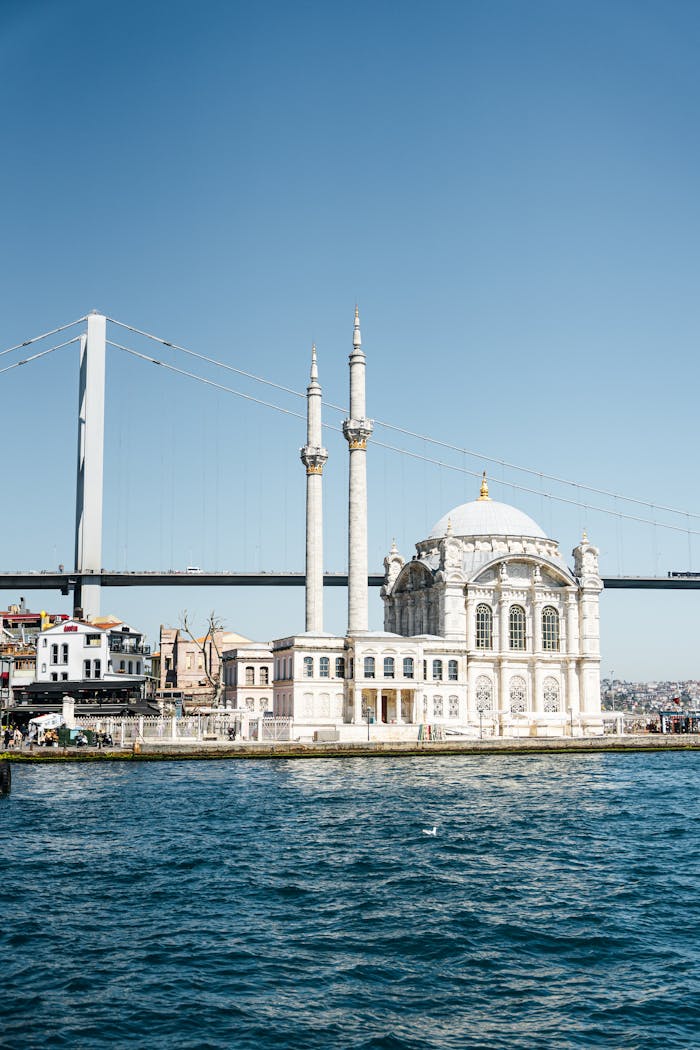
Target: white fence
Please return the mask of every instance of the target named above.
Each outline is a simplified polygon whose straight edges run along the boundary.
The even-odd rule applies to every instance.
[[[184,716],[112,717],[78,716],[75,720],[76,727],[91,729],[110,735],[115,746],[132,746],[135,741],[164,742],[226,742],[236,739],[266,741],[291,740],[292,718],[249,718],[245,712],[235,711],[225,711],[210,714],[196,714]]]

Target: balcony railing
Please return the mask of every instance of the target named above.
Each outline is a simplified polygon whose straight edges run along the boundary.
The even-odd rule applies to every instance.
[[[148,656],[151,652],[151,646],[126,639],[118,638],[110,638],[109,643],[109,648],[110,652],[130,655],[139,655]]]

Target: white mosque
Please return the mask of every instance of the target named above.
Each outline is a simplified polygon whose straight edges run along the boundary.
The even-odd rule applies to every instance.
[[[293,736],[349,740],[366,738],[407,740],[451,734],[469,736],[584,736],[601,734],[600,679],[598,550],[584,538],[573,550],[573,567],[567,565],[555,540],[548,538],[536,522],[516,508],[491,500],[485,475],[478,498],[444,513],[407,561],[393,545],[384,561],[384,632],[368,631],[368,574],[366,457],[373,426],[365,408],[365,358],[356,308],[350,367],[350,413],[342,428],[349,447],[348,620],[346,635],[334,636],[323,631],[323,539],[322,478],[327,455],[321,437],[321,390],[314,348],[307,397],[307,444],[300,450],[307,477],[306,532],[306,631],[271,643],[273,714],[293,718]]]

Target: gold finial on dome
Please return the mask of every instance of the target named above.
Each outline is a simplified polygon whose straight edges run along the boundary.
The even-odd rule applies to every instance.
[[[584,528],[582,536],[582,543],[588,543],[587,531]]]
[[[486,500],[490,500],[488,485],[486,477],[486,471],[483,471],[480,492],[479,500],[485,501]]]

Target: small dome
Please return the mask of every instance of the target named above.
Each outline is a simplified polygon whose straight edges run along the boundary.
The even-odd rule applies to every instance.
[[[520,536],[546,539],[546,535],[533,519],[515,507],[488,499],[479,499],[458,506],[442,517],[431,529],[428,539],[440,539],[446,535],[450,522],[452,534],[458,537],[491,536]]]

